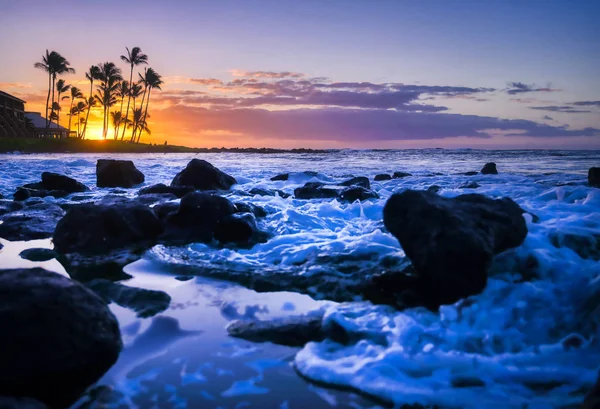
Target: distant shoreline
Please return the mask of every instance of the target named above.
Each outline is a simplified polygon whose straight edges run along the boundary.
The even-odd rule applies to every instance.
[[[137,153],[141,154],[148,153],[221,153],[219,152],[274,154],[281,153],[328,153],[332,150],[306,149],[244,148],[195,148],[173,145],[157,145],[110,140],[82,140],[73,138],[65,139],[44,139],[22,138],[0,138],[0,154],[13,153]]]

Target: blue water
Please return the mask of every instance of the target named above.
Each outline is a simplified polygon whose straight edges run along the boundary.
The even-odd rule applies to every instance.
[[[120,322],[126,347],[117,365],[98,384],[110,387],[91,407],[192,408],[372,408],[380,401],[457,408],[547,408],[576,406],[595,381],[599,364],[600,263],[593,257],[563,245],[565,234],[593,240],[600,238],[600,190],[586,186],[587,168],[600,165],[600,151],[490,151],[433,149],[397,151],[341,151],[322,154],[195,154],[111,155],[120,159],[131,159],[146,176],[146,185],[169,182],[193,157],[204,158],[239,181],[226,196],[235,201],[247,201],[264,207],[269,213],[260,226],[270,234],[270,240],[247,250],[221,249],[198,243],[180,247],[156,246],[124,270],[134,277],[124,284],[166,291],[173,300],[168,310],[156,317],[140,320],[131,310],[110,305]],[[233,270],[273,275],[341,274],[334,261],[359,255],[358,268],[379,270],[378,260],[405,257],[396,239],[383,229],[381,211],[392,192],[407,188],[424,189],[432,185],[441,186],[440,195],[451,197],[466,192],[509,197],[540,218],[537,223],[525,214],[529,232],[523,246],[497,258],[486,290],[470,302],[442,307],[439,314],[417,308],[401,312],[359,301],[334,303],[316,290],[308,295],[287,292],[257,293],[233,283],[209,278]],[[232,319],[267,318],[304,313],[323,308],[326,320],[336,321],[359,339],[354,345],[341,345],[329,340],[296,348],[253,343],[228,337],[224,328]],[[0,193],[9,198],[17,186],[39,180],[42,171],[54,171],[71,176],[93,188],[91,193],[74,195],[91,199],[110,194],[134,196],[138,189],[99,189],[95,187],[95,162],[110,155],[17,155],[0,155]],[[330,199],[303,201],[291,198],[247,196],[254,186],[290,192],[309,181],[337,182],[352,176],[369,176],[397,171],[410,172],[414,176],[370,184],[382,199],[348,205]],[[17,254],[26,247],[52,247],[50,240],[14,244],[1,240],[0,266],[41,266],[65,274],[56,260],[38,264],[20,259]],[[465,176],[458,173],[479,169],[487,162],[497,162],[499,175]],[[525,277],[517,262],[534,258],[539,266],[532,275]],[[294,171],[288,182],[270,182],[270,176]],[[205,275],[186,282],[173,278],[180,273]],[[463,189],[458,186],[470,180],[479,183],[478,189]],[[581,339],[577,348],[566,347],[573,338]],[[317,177],[303,174],[305,170],[318,171]],[[322,385],[353,391],[339,391]],[[375,398],[365,399],[354,392]]]

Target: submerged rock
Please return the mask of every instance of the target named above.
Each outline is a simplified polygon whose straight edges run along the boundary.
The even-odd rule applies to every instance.
[[[481,174],[498,174],[497,168],[495,163],[491,162],[492,163],[486,163],[481,170]]]
[[[450,304],[470,295],[478,294],[485,288],[487,281],[487,271],[494,255],[513,247],[521,245],[527,234],[527,229],[521,208],[509,198],[492,199],[476,194],[463,195],[453,198],[444,198],[431,192],[408,190],[401,193],[392,195],[384,207],[384,225],[399,241],[408,258],[412,261],[416,275],[414,280],[399,282],[396,291],[404,291],[403,286],[409,286],[410,291],[415,292],[420,304],[433,309],[443,304]],[[392,290],[394,282],[388,282],[386,291]]]
[[[591,167],[588,171],[588,182],[590,186],[596,187],[600,187],[600,167]]]
[[[248,192],[252,195],[265,196],[274,196],[272,197],[278,196],[282,198],[287,198],[291,195],[280,190],[275,190],[259,188],[253,188]]]
[[[402,172],[399,171],[395,172],[394,172],[392,176],[394,179],[407,177],[412,176],[414,176],[411,174],[406,172]]]
[[[65,212],[62,208],[56,205],[43,203],[24,208],[5,214],[2,218],[3,223],[0,224],[0,237],[12,241],[42,239],[51,237],[59,220],[62,218]]]
[[[376,181],[384,181],[391,180],[392,178],[392,176],[388,174],[379,174],[374,177],[375,182]]]
[[[427,191],[434,193],[438,193],[441,189],[441,187],[437,185],[432,185],[428,187]]]
[[[380,197],[374,192],[358,185],[351,185],[348,187],[332,185],[328,185],[318,182],[307,182],[304,186],[294,190],[294,195],[296,199],[313,199],[334,198],[341,201],[352,202],[356,200],[365,200]]]
[[[322,329],[323,313],[317,314],[284,317],[270,320],[236,320],[229,324],[227,328],[228,334],[233,337],[245,339],[254,342],[270,342],[276,344],[296,347],[303,346],[309,342],[325,340],[326,335]]]
[[[159,194],[172,194],[179,198],[183,197],[187,193],[194,191],[194,188],[190,186],[168,186],[164,184],[160,183],[154,185],[148,186],[143,188],[138,191],[138,195]]]
[[[19,201],[24,201],[28,199],[33,197],[42,198],[51,196],[52,197],[59,198],[67,196],[70,193],[60,190],[45,190],[35,189],[27,187],[18,187],[13,195],[14,200]]]
[[[74,179],[63,175],[51,172],[43,172],[41,176],[41,182],[23,185],[27,188],[39,190],[56,191],[62,191],[68,194],[73,193],[89,191],[88,187]]]
[[[272,181],[287,181],[289,178],[289,174],[287,173],[285,174],[280,174],[275,176],[269,179]]]
[[[462,175],[470,176],[474,176],[480,173],[476,171],[470,171],[462,173]]]
[[[596,260],[600,261],[600,235],[584,235],[572,233],[564,233],[556,231],[549,234],[549,240],[556,248],[566,247],[572,250],[582,258]]]
[[[464,183],[459,186],[460,189],[475,189],[481,187],[477,182],[475,182],[471,181],[473,182],[468,182]]]
[[[374,199],[379,198],[379,195],[373,191],[360,186],[353,186],[348,188],[341,191],[340,195],[340,199],[347,202],[352,203],[357,200],[362,201],[370,199]]]
[[[108,303],[113,302],[121,306],[132,310],[141,318],[146,318],[151,317],[166,310],[169,306],[172,298],[166,293],[162,291],[153,290],[131,287],[103,279],[95,279],[86,283],[86,286],[93,291]]]
[[[57,258],[58,254],[54,250],[45,248],[30,248],[32,249],[27,249],[18,254],[22,258],[30,261],[39,262],[47,261],[52,259]]]
[[[145,178],[143,173],[137,169],[132,161],[126,160],[98,159],[96,167],[97,187],[117,187],[130,188],[135,186],[144,182]]]
[[[238,213],[249,213],[253,214],[256,218],[262,218],[267,216],[267,212],[263,207],[248,203],[236,202],[235,206],[238,211]]]
[[[87,388],[95,382],[116,362],[122,347],[118,322],[102,300],[87,288],[61,275],[37,268],[0,271],[0,293],[3,301],[0,310],[0,329],[4,335],[0,339],[0,395],[33,398],[53,409],[67,408],[77,400]]]
[[[231,186],[237,183],[236,179],[229,175],[221,171],[205,160],[196,159],[192,159],[184,169],[176,175],[170,186],[191,186],[199,190],[229,190]]]
[[[22,203],[9,200],[0,200],[0,216],[1,216],[7,213],[13,212],[19,210],[21,210],[24,206]]]
[[[360,177],[355,177],[340,183],[340,186],[347,186],[345,187],[354,186],[358,186],[366,189],[370,189],[371,188],[369,179],[368,178],[363,176],[358,176]]]

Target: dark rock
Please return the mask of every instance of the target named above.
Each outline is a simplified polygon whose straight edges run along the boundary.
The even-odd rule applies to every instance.
[[[54,233],[53,239],[56,250],[60,253],[79,253],[89,255],[101,255],[113,250],[129,248],[144,249],[152,246],[163,229],[161,222],[149,207],[137,204],[124,204],[116,206],[85,204],[71,208],[59,222]]]
[[[22,203],[9,200],[0,200],[0,216],[4,215],[4,214],[20,210],[24,207]]]
[[[252,204],[248,203],[244,203],[238,202],[239,203],[235,203],[235,206],[238,211],[238,213],[249,213],[253,214],[256,218],[263,218],[267,216],[267,214],[266,210],[262,207]]]
[[[510,198],[492,199],[476,194],[461,195],[455,198],[444,198],[431,192],[407,190],[401,193],[392,195],[383,210],[385,227],[398,239],[408,258],[412,261],[416,274],[415,282],[410,284],[421,305],[434,309],[443,304],[453,303],[465,297],[479,293],[485,288],[487,281],[487,271],[494,255],[510,248],[519,246],[524,240],[527,233],[526,223],[522,216],[523,210]],[[407,283],[401,282],[397,290],[402,291]],[[394,283],[388,283],[388,288]]]
[[[43,203],[24,208],[4,215],[2,219],[4,221],[0,225],[0,237],[12,241],[42,239],[51,237],[59,220],[63,217],[65,211],[57,205]]]
[[[172,298],[166,293],[162,291],[151,290],[132,287],[127,286],[103,279],[95,279],[86,283],[86,286],[93,291],[108,303],[113,302],[125,308],[131,309],[141,318],[146,318],[151,317],[166,310],[169,306]]]
[[[229,335],[234,337],[248,340],[254,342],[270,342],[276,344],[297,347],[313,341],[321,341],[326,338],[322,328],[323,314],[312,314],[310,315],[293,316],[273,319],[268,321],[254,320],[247,321],[243,320],[233,321],[227,328]]]
[[[470,171],[462,173],[464,175],[469,176],[473,176],[478,174],[480,172],[474,171]]]
[[[48,409],[45,405],[38,401],[33,399],[27,398],[20,398],[8,397],[0,396],[0,409]]]
[[[375,182],[376,181],[384,181],[391,180],[392,178],[392,176],[388,174],[379,174],[374,177]]]
[[[554,232],[549,235],[549,240],[556,248],[566,247],[572,250],[582,258],[596,260],[600,261],[600,236],[590,235],[583,235],[571,233]]]
[[[215,227],[214,234],[214,238],[222,243],[232,243],[245,246],[252,245],[258,242],[264,242],[266,238],[265,234],[259,230],[254,215],[250,213],[238,213],[224,217]]]
[[[599,375],[598,380],[594,386],[587,394],[584,399],[582,409],[600,409],[600,377]]]
[[[193,276],[176,276],[175,279],[183,282],[192,280],[195,277]]]
[[[41,198],[50,196],[52,197],[59,198],[67,196],[70,193],[60,190],[48,190],[34,189],[27,187],[18,187],[13,196],[14,200],[19,201],[24,201],[30,198],[34,197]]]
[[[353,178],[340,183],[340,186],[347,186],[345,187],[354,186],[358,186],[362,187],[366,189],[370,189],[370,182],[368,178],[366,177],[361,176],[359,177],[355,177]]]
[[[498,174],[497,168],[495,163],[486,163],[482,169],[481,170],[481,174]]]
[[[370,199],[374,199],[379,198],[379,195],[375,192],[360,186],[353,186],[343,190],[340,194],[340,200],[352,203],[357,200],[362,201]]]
[[[89,188],[81,183],[67,176],[51,172],[43,172],[41,176],[41,182],[24,185],[24,187],[32,189],[53,191],[51,190],[59,191],[63,191],[68,194],[72,193],[89,191]]]
[[[270,179],[272,181],[287,181],[289,178],[289,174],[287,173],[285,174],[280,174],[275,176]]]
[[[182,199],[178,211],[166,217],[166,229],[162,239],[172,243],[210,242],[214,237],[214,233],[218,225],[226,218],[236,213],[236,209],[232,202],[223,197],[206,193],[196,192],[186,194]]]
[[[590,186],[596,187],[600,187],[600,167],[591,167],[588,172],[588,182]]]
[[[185,169],[177,174],[171,183],[171,186],[191,186],[199,190],[228,190],[233,185],[237,183],[236,179],[229,175],[221,171],[208,162],[200,159],[194,159],[188,163]]]
[[[134,201],[139,204],[146,205],[151,205],[159,203],[163,203],[177,199],[176,195],[169,193],[163,193],[159,194],[145,194],[137,197]]]
[[[161,203],[153,207],[152,209],[156,216],[162,221],[163,221],[170,215],[177,212],[179,209],[179,203],[169,202]]]
[[[477,182],[467,182],[462,184],[458,187],[461,189],[475,189],[481,187]]]
[[[130,188],[144,182],[145,178],[143,173],[137,169],[132,161],[126,160],[98,159],[96,167],[97,187],[117,187]]]
[[[336,189],[319,182],[308,182],[302,187],[294,189],[294,195],[296,199],[338,198],[340,194],[340,189]]]
[[[427,190],[428,192],[437,193],[441,190],[441,187],[437,185],[430,185]]]
[[[277,196],[277,195],[283,198],[291,197],[290,196],[290,195],[280,190],[274,190],[259,188],[253,188],[248,192],[252,195],[265,196]]]
[[[411,174],[406,172],[402,172],[396,171],[398,172],[394,172],[392,177],[395,179],[400,178],[408,177],[410,176],[414,176]]]
[[[0,337],[0,349],[3,353],[0,363],[0,395],[33,398],[53,409],[63,409],[73,404],[86,389],[95,382],[116,362],[122,347],[118,322],[101,299],[85,287],[58,274],[37,268],[0,271],[0,296],[3,301],[0,310],[0,327],[4,336]]]
[[[179,198],[183,197],[187,193],[194,191],[194,188],[190,186],[168,186],[164,184],[161,183],[145,187],[139,190],[138,195],[157,194],[172,194]]]
[[[22,258],[30,261],[39,262],[47,261],[58,257],[58,255],[55,251],[51,249],[41,248],[33,248],[27,249],[22,251],[19,255]]]

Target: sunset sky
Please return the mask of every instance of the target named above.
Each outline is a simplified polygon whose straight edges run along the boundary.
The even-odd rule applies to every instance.
[[[207,147],[409,148],[433,147],[490,148],[600,148],[600,1],[507,0],[317,1],[136,1],[92,0],[54,1],[0,0],[0,89],[27,100],[26,110],[43,112],[48,76],[33,66],[47,49],[59,51],[78,72],[63,78],[88,93],[89,86],[83,75],[90,65],[112,60],[128,74],[128,66],[118,59],[127,47],[139,46],[149,57],[149,63],[165,80],[163,91],[154,93],[150,105],[152,137],[145,135],[141,141]],[[93,115],[92,137],[100,137],[100,110]]]

